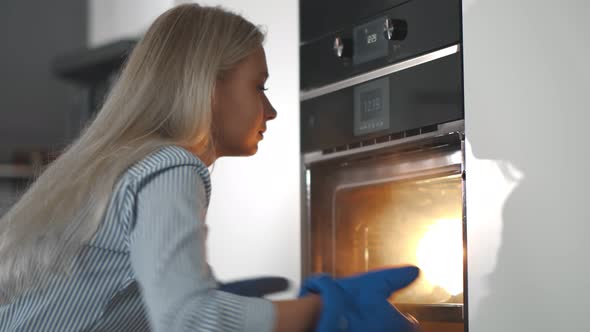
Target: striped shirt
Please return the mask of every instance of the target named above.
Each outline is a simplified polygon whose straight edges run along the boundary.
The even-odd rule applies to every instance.
[[[176,146],[167,146],[150,155],[134,165],[122,175],[114,191],[103,221],[96,234],[75,260],[72,273],[68,278],[53,277],[48,287],[27,291],[10,304],[0,305],[0,332],[32,331],[36,332],[81,331],[167,331],[272,331],[275,315],[273,304],[265,299],[238,296],[217,290],[218,285],[206,261],[205,244],[208,229],[204,222],[211,189],[208,169],[201,161],[186,150]]]

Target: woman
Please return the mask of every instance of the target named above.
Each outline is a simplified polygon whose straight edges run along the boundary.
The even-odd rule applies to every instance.
[[[258,28],[241,17],[218,8],[182,5],[163,13],[153,24],[133,51],[119,79],[96,118],[77,141],[52,163],[0,222],[0,331],[302,331],[314,328],[327,331],[346,326],[353,329],[392,327],[400,331],[411,328],[411,324],[385,301],[391,292],[410,283],[417,276],[417,269],[410,267],[387,270],[339,281],[323,276],[307,279],[300,299],[274,302],[263,299],[239,296],[220,290],[205,260],[206,227],[204,221],[211,188],[207,167],[222,156],[244,156],[254,154],[270,120],[277,116],[264,92],[268,71],[262,45],[264,37]]]

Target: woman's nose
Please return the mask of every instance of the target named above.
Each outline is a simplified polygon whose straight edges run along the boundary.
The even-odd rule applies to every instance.
[[[270,106],[268,109],[267,114],[266,116],[267,120],[272,120],[276,118],[277,117],[277,113],[274,107]]]
[[[266,99],[265,112],[265,117],[267,120],[272,120],[276,118],[277,116],[277,112],[268,99]]]

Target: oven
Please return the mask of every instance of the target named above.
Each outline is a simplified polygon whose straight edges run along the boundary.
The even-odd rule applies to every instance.
[[[341,277],[392,265],[415,264],[423,271],[416,282],[390,299],[401,311],[411,314],[421,322],[423,331],[467,331],[466,312],[466,234],[464,136],[461,38],[460,31],[461,1],[414,0],[369,1],[301,0],[301,83],[300,106],[303,203],[302,242],[302,277],[324,272]]]

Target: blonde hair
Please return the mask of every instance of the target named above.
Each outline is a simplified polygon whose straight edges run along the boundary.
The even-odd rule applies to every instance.
[[[40,285],[48,274],[67,274],[73,261],[85,244],[91,240],[101,223],[118,179],[130,166],[161,147],[172,144],[187,147],[199,146],[209,150],[213,149],[211,104],[216,80],[262,45],[265,36],[260,29],[240,16],[218,7],[202,7],[195,4],[184,4],[171,9],[158,17],[132,51],[122,72],[97,116],[78,139],[44,171],[19,200],[0,220],[0,303],[5,302],[29,288]]]

